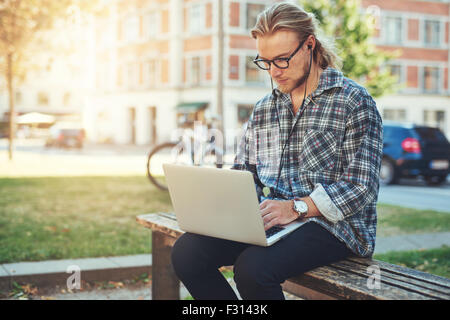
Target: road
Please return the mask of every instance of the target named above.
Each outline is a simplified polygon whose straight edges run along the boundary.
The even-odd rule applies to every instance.
[[[423,180],[419,179],[401,179],[398,185],[381,186],[379,192],[378,203],[384,203],[419,209],[430,209],[438,211],[450,213],[450,180],[448,178],[446,183],[440,186],[427,186]]]
[[[89,144],[81,150],[46,149],[42,141],[34,140],[18,140],[17,144],[14,162],[9,162],[7,154],[7,139],[0,139],[0,177],[33,176],[60,176],[67,175],[71,176],[88,175],[146,175],[146,162],[150,146],[130,146],[96,145]],[[422,179],[401,179],[398,185],[380,187],[378,202],[420,209],[430,209],[439,211],[450,212],[450,174],[446,183],[437,187],[428,187]]]

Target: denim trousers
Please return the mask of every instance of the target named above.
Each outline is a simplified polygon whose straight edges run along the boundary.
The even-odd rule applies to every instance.
[[[328,231],[313,221],[305,224],[281,240],[268,247],[259,246],[190,233],[185,233],[176,241],[172,250],[172,263],[175,273],[195,300],[234,300],[238,298],[231,286],[219,270],[220,267],[233,265],[234,279],[241,298],[247,300],[280,300],[285,299],[281,285],[284,281],[320,266],[326,265],[343,259],[353,254],[347,246]]]

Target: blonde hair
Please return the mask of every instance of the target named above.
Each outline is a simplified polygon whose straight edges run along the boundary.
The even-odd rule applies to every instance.
[[[296,32],[300,41],[306,40],[312,34],[316,40],[316,45],[313,51],[313,56],[314,62],[318,64],[323,70],[330,66],[331,67],[339,69],[341,64],[341,59],[335,52],[334,44],[331,40],[327,39],[322,35],[318,36],[321,32],[318,22],[314,15],[303,10],[300,6],[294,4],[283,2],[274,4],[266,9],[257,16],[257,21],[255,26],[251,31],[251,36],[255,39],[262,36],[272,34],[280,30],[290,30]]]

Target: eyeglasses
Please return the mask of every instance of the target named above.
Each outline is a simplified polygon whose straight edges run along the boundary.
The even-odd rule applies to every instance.
[[[273,63],[277,68],[282,69],[287,69],[289,66],[289,62],[300,49],[303,45],[306,40],[305,38],[299,45],[295,50],[289,57],[285,58],[278,58],[271,60],[262,59],[258,59],[259,55],[259,53],[253,61],[260,69],[265,70],[270,70],[271,64]]]

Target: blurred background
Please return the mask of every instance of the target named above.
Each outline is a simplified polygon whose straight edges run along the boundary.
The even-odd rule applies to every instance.
[[[172,131],[183,123],[219,116],[225,131],[238,129],[246,122],[255,102],[269,92],[269,75],[259,70],[252,62],[256,54],[255,44],[248,31],[254,26],[257,15],[274,0],[129,0],[67,1],[26,1],[14,10],[15,1],[2,1],[1,14],[17,16],[15,27],[3,27],[9,20],[2,18],[1,76],[0,83],[0,136],[8,137],[12,103],[15,127],[14,134],[16,138],[48,138],[51,134],[50,126],[57,124],[61,127],[82,127],[85,131],[84,142],[123,145],[152,145],[169,139]],[[337,38],[337,48],[344,60],[343,72],[367,87],[376,98],[378,108],[384,119],[427,125],[441,129],[447,137],[450,133],[449,109],[450,105],[448,80],[450,55],[449,32],[449,1],[397,1],[365,0],[361,1],[297,1],[321,20],[326,34]],[[11,55],[11,98],[8,92],[8,51]],[[41,17],[50,21],[35,28],[27,26],[37,24]]]
[[[224,155],[226,164],[233,160],[237,134],[244,126],[256,102],[270,92],[270,77],[252,62],[258,52],[249,32],[261,11],[276,1],[264,0],[0,0],[0,263],[144,254],[151,253],[149,231],[136,225],[136,215],[153,212],[168,212],[173,210],[168,192],[146,177],[151,150],[174,139],[173,133],[180,129],[193,129],[195,123],[221,130],[225,139],[224,152],[214,148],[213,156]],[[337,52],[343,59],[343,74],[365,86],[375,99],[384,123],[384,152],[377,209],[378,217],[377,240],[388,245],[377,244],[375,258],[450,277],[450,182],[448,178],[450,154],[450,90],[449,86],[450,44],[450,0],[300,0],[294,1],[316,15],[325,36],[335,39]],[[429,234],[433,241],[416,240],[407,246],[393,246],[399,238]],[[155,181],[164,181],[157,172]],[[160,165],[164,158],[155,156]]]

